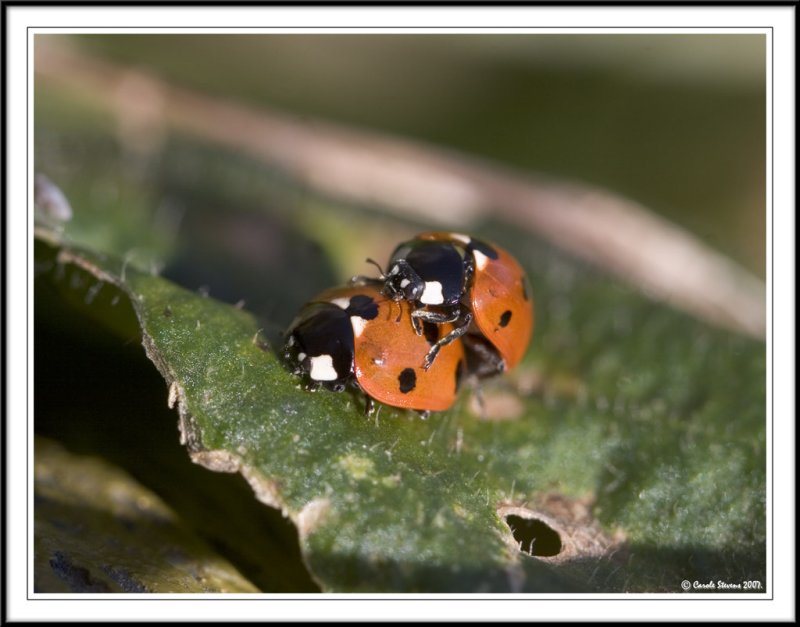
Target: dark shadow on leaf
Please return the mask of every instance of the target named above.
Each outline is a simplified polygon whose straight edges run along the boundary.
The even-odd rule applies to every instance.
[[[334,275],[319,246],[303,238],[273,216],[262,212],[221,206],[207,200],[198,205],[193,199],[192,207],[184,216],[178,239],[176,255],[164,269],[162,275],[180,285],[207,293],[215,299],[246,308],[272,328],[284,329],[307,300],[335,282]]]
[[[601,558],[579,558],[561,563],[555,568],[559,573],[576,581],[582,582],[582,592],[612,593],[641,593],[660,592],[682,594],[689,592],[745,592],[762,593],[766,591],[765,547],[744,547],[717,549],[702,546],[658,547],[639,544],[629,544],[622,547],[610,556]],[[691,585],[688,591],[681,587],[682,581],[689,581]],[[752,587],[745,589],[745,582],[752,582]],[[713,587],[708,587],[709,582],[713,582]]]
[[[380,559],[333,553],[317,559],[312,558],[311,565],[315,572],[328,581],[336,582],[336,591],[361,592],[450,593],[473,593],[477,595],[514,592],[573,593],[585,590],[581,582],[573,579],[570,573],[562,574],[551,565],[540,561],[532,561],[517,567],[510,563],[495,566],[459,564],[443,565],[421,561]]]
[[[92,305],[85,304],[81,295],[86,288],[78,288],[77,307],[66,305],[56,288],[70,289],[67,277],[57,278],[55,269],[36,280],[34,333],[35,363],[34,382],[35,432],[57,440],[73,452],[97,455],[122,468],[163,499],[192,528],[262,590],[272,592],[305,592],[318,590],[301,561],[296,530],[278,511],[260,504],[240,474],[214,473],[192,463],[179,440],[176,411],[167,407],[167,391],[163,380],[142,351],[138,332],[123,339],[92,323],[85,310],[95,307],[111,307],[116,295],[116,315],[129,321],[120,328],[137,328],[129,300],[107,284]]]

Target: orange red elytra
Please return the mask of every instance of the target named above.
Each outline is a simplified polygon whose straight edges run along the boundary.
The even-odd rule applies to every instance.
[[[354,277],[350,285],[329,289],[307,303],[286,332],[285,355],[294,373],[305,376],[312,386],[341,391],[350,384],[366,392],[369,409],[373,399],[389,405],[414,409],[424,414],[449,408],[455,400],[463,375],[477,379],[497,374],[518,365],[524,355],[532,334],[534,315],[530,289],[523,269],[511,255],[498,246],[455,232],[425,232],[397,246],[390,258],[387,271],[377,278]]]
[[[484,377],[515,367],[525,354],[532,334],[534,315],[530,290],[525,272],[514,258],[500,247],[459,233],[443,232],[425,232],[398,246],[392,255],[385,276],[385,293],[392,298],[413,303],[412,321],[421,320],[436,323],[453,323],[455,328],[431,349],[426,359],[426,366],[434,362],[441,347],[460,338],[467,344],[470,355],[470,372]]]
[[[423,333],[417,335],[411,321],[411,304],[404,301],[394,301],[383,294],[378,283],[331,288],[317,296],[304,307],[286,333],[285,355],[295,373],[307,377],[311,386],[341,391],[351,385],[364,391],[367,397],[388,405],[425,412],[447,410],[454,402],[465,366],[465,352],[462,343],[452,343],[441,350],[435,365],[427,369],[423,367],[424,360],[432,345],[452,330],[452,325],[439,325],[423,322]]]

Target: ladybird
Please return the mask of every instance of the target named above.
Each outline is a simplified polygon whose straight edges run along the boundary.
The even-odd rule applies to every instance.
[[[466,364],[465,348],[461,342],[449,342],[439,353],[435,366],[427,369],[422,366],[425,356],[434,345],[454,330],[452,324],[435,324],[422,320],[420,335],[411,321],[412,305],[409,301],[396,301],[382,294],[382,284],[372,283],[339,287],[326,290],[306,304],[286,332],[284,354],[294,373],[306,377],[311,387],[323,387],[335,391],[342,391],[350,385],[362,390],[367,396],[369,411],[372,399],[388,405],[416,410],[422,413],[447,410],[454,402]]]
[[[421,333],[421,322],[453,325],[453,329],[433,345],[424,359],[423,367],[430,368],[442,347],[462,337],[467,348],[470,373],[483,377],[512,368],[520,362],[525,353],[532,334],[534,315],[530,290],[525,272],[514,258],[501,248],[463,234],[447,232],[425,232],[398,246],[391,256],[386,273],[381,276],[385,293],[390,299],[412,303],[411,322],[417,334]]]

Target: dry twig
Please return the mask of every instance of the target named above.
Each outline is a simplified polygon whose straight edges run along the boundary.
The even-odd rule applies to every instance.
[[[603,267],[655,297],[711,322],[763,339],[766,332],[765,284],[688,233],[628,199],[582,184],[540,179],[514,173],[435,147],[305,119],[301,120],[200,94],[166,83],[153,76],[84,55],[54,37],[36,36],[35,67],[38,77],[77,91],[119,114],[121,132],[146,147],[156,141],[166,124],[249,154],[285,171],[288,175],[328,195],[441,223],[441,227],[464,229],[491,212],[544,237],[572,254]]]

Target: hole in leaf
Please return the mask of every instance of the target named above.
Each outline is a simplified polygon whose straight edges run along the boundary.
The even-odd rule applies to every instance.
[[[544,522],[534,518],[525,518],[511,514],[505,517],[505,521],[509,526],[515,539],[519,545],[521,552],[534,556],[551,557],[559,554],[562,548],[562,544],[559,534]]]

